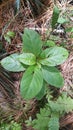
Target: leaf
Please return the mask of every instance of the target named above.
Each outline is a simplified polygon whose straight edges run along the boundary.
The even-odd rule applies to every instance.
[[[50,48],[43,51],[40,56],[41,56],[42,59],[39,61],[42,65],[52,66],[56,66],[62,64],[64,61],[65,63],[66,58],[67,60],[68,55],[68,51],[65,49],[64,48],[55,46],[56,47],[50,47]]]
[[[12,122],[14,121],[11,122],[6,124],[4,123],[2,123],[0,127],[1,129],[2,130],[17,130],[15,129],[20,130],[21,130],[21,125],[16,122]]]
[[[42,68],[43,77],[45,81],[49,84],[58,88],[63,87],[64,83],[63,77],[62,76],[58,69],[57,69],[54,67],[48,67],[46,66]]]
[[[41,73],[40,69],[36,68],[33,67],[35,66],[30,66],[32,67],[29,67],[25,73],[24,72],[23,76],[21,80],[20,89],[21,96],[25,99],[32,99],[33,98],[41,91],[43,83],[43,79],[42,72]]]
[[[67,23],[69,21],[65,19],[66,18],[60,17],[59,17],[57,22],[61,24]]]
[[[39,34],[33,30],[29,29],[25,29],[24,32],[23,37],[22,35],[23,43],[23,51],[26,52],[32,53],[37,56],[40,54],[42,47],[42,42]]]
[[[1,64],[6,70],[14,72],[20,72],[25,70],[24,66],[18,61],[19,54],[15,53],[16,54],[13,54],[1,60]]]
[[[61,114],[71,112],[73,111],[73,99],[72,99],[65,94],[67,93],[64,93],[60,96],[59,97],[57,100],[58,101],[49,101],[49,105],[52,110],[52,111],[57,112],[59,112]]]
[[[34,65],[36,62],[36,58],[34,54],[30,53],[23,53],[21,54],[20,54],[19,58],[18,58],[20,62],[26,65]]]
[[[13,130],[17,130],[15,129],[20,130],[22,129],[20,124],[19,124],[16,122],[11,122],[11,123],[10,129]]]
[[[14,38],[15,34],[13,31],[8,31],[7,34],[9,37]]]
[[[48,124],[50,117],[51,112],[49,108],[48,109],[46,108],[41,108],[40,110],[40,114],[35,115],[37,116],[37,119],[33,120],[32,124],[34,129],[37,130],[47,130],[48,128]]]
[[[46,46],[51,47],[55,46],[55,42],[51,40],[47,40],[46,45]]]
[[[72,34],[73,30],[73,27],[70,27],[66,29],[66,32],[71,32]]]
[[[51,22],[52,28],[53,29],[54,29],[58,19],[60,12],[57,6],[54,6],[52,18],[52,24]]]
[[[4,36],[5,40],[10,44],[11,44],[11,39],[7,34],[5,35]]]
[[[35,98],[38,100],[41,100],[46,93],[46,84],[44,82],[42,88],[38,94],[38,96],[37,94]]]
[[[55,117],[51,117],[49,121],[49,130],[59,130],[59,118],[54,116]]]

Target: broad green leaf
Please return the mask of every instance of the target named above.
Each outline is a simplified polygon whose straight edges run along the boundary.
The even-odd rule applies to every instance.
[[[26,65],[34,65],[36,62],[36,58],[34,54],[30,53],[22,53],[21,55],[20,53],[19,60],[20,62]]]
[[[49,84],[58,88],[63,87],[64,83],[64,80],[61,74],[58,69],[57,69],[54,67],[48,67],[46,66],[42,68],[43,77],[45,81]]]
[[[9,37],[14,38],[15,34],[13,31],[8,31],[7,34]]]
[[[62,64],[64,61],[65,63],[65,61],[68,57],[68,51],[65,49],[64,48],[55,46],[56,47],[52,47],[43,51],[40,56],[41,56],[42,59],[39,61],[41,64],[49,66],[56,66]]]
[[[46,93],[46,89],[45,85],[46,85],[44,82],[41,90],[38,94],[38,96],[37,94],[35,98],[38,100],[41,100],[45,94]]]
[[[11,44],[11,39],[7,34],[5,35],[4,36],[5,40],[10,44]]]
[[[57,6],[54,6],[52,18],[52,24],[51,22],[52,28],[53,29],[54,29],[58,19],[60,12]]]
[[[5,69],[9,71],[16,72],[24,71],[25,69],[23,65],[18,61],[19,54],[15,53],[16,54],[13,54],[1,60],[1,64]]]
[[[39,70],[41,69],[35,68],[32,66],[30,67],[29,67],[27,71],[23,74],[23,76],[21,80],[20,89],[21,96],[25,99],[32,99],[33,98],[41,91],[43,83],[43,79],[42,72]]]
[[[63,24],[68,22],[68,20],[62,17],[59,17],[57,22],[61,24]]]
[[[26,52],[32,53],[36,55],[37,57],[40,53],[42,48],[42,41],[39,34],[33,30],[29,29],[25,29],[24,32],[23,37],[22,35],[23,43],[23,51]]]
[[[73,33],[73,27],[70,27],[66,29],[66,32],[70,32]]]
[[[59,118],[54,116],[50,118],[49,123],[49,130],[59,130]]]
[[[45,43],[46,46],[51,47],[55,46],[55,42],[51,40],[47,40],[46,45]]]

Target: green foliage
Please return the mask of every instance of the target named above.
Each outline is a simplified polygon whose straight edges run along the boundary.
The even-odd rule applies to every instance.
[[[52,18],[52,24],[51,22],[52,28],[53,29],[54,29],[58,19],[60,12],[57,6],[54,6]]]
[[[72,38],[73,38],[73,27],[68,27],[68,29],[67,27],[65,31],[68,33],[69,33],[69,37]]]
[[[70,32],[73,33],[73,27],[70,27],[66,29],[66,32]]]
[[[43,78],[42,73],[39,68],[36,67],[35,69],[32,65],[32,67],[28,68],[24,74],[21,81],[21,86],[20,91],[23,98],[28,99],[34,98],[41,90],[43,85]]]
[[[25,99],[31,99],[35,97],[38,99],[40,99],[44,96],[45,92],[45,87],[43,87],[44,80],[45,82],[51,85],[59,88],[63,86],[64,82],[63,78],[58,69],[57,70],[54,66],[62,64],[67,58],[68,56],[68,51],[65,49],[61,47],[54,46],[43,50],[43,46],[44,44],[40,37],[40,35],[36,32],[32,30],[28,29],[25,29],[22,37],[23,41],[22,52],[21,54],[13,54],[5,58],[1,61],[1,65],[6,69],[10,71],[16,72],[20,72],[25,70],[25,72],[21,80],[20,86],[20,90],[21,96]],[[38,94],[40,96],[37,98]],[[46,46],[46,43],[45,44]]]
[[[30,53],[23,53],[21,54],[20,54],[19,58],[18,58],[21,63],[28,65],[32,65],[36,64],[36,58],[34,54]]]
[[[14,38],[15,34],[13,31],[8,31],[7,34],[9,37]]]
[[[20,54],[15,53],[17,54],[12,54],[9,56],[5,58],[1,61],[2,66],[7,70],[9,71],[16,72],[24,71],[25,69],[23,65],[18,61],[19,55]]]
[[[0,129],[1,130],[21,130],[21,125],[13,121],[12,122],[8,124],[4,123],[1,124]]]
[[[36,119],[32,120],[30,120],[26,121],[27,125],[31,125],[34,129],[39,130],[59,130],[59,126],[60,128],[59,123],[59,118],[65,114],[65,113],[70,112],[73,110],[73,99],[72,99],[65,94],[67,93],[62,94],[62,95],[58,97],[59,98],[54,101],[53,98],[49,98],[50,97],[52,96],[50,95],[49,94],[48,101],[48,102],[45,106],[45,107],[40,109],[40,113],[38,114],[36,114]]]
[[[67,20],[61,16],[62,17],[59,17],[57,22],[61,24],[67,23],[69,21]]]
[[[15,34],[13,31],[9,31],[4,35],[4,39],[10,44],[11,44],[11,38],[14,38]]]
[[[68,54],[67,50],[61,47],[53,46],[55,47],[51,47],[48,49],[43,50],[43,52],[41,54],[41,58],[40,63],[44,65],[51,66],[56,66],[61,64],[65,61],[68,56]]]
[[[36,115],[37,119],[33,120],[31,124],[32,124],[33,128],[37,130],[48,130],[47,127],[48,129],[48,125],[50,118],[51,112],[49,108],[48,109],[46,108],[41,108],[40,110],[40,114],[38,114]]]
[[[4,34],[4,38],[10,45],[11,43],[11,38],[6,34],[5,36]]]
[[[40,91],[36,96],[35,98],[38,100],[41,100],[46,93],[46,84],[47,83],[43,82],[43,85]]]
[[[50,47],[51,47],[55,46],[55,42],[51,40],[47,40],[46,44],[44,45]]]
[[[30,29],[26,29],[25,28],[24,33],[22,37],[23,41],[23,48],[22,48],[24,52],[28,52],[32,53],[36,56],[37,56],[41,53],[42,47],[42,42],[40,37],[38,33]]]
[[[59,130],[59,118],[54,116],[53,114],[53,117],[50,118],[48,126],[49,126],[49,130]]]
[[[56,100],[58,101],[51,102],[53,101],[49,101],[49,106],[51,107],[52,111],[55,111],[60,113],[61,115],[64,111],[65,112],[67,113],[72,111],[73,109],[73,98],[72,100],[69,96],[68,98],[67,95],[65,93]]]
[[[42,72],[44,80],[49,84],[53,86],[55,86],[59,88],[63,86],[64,82],[63,78],[58,70],[59,69],[57,69],[54,67],[46,67],[46,66],[42,68]]]

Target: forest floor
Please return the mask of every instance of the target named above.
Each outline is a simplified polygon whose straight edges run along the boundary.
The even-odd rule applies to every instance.
[[[27,28],[35,30],[39,32],[43,40],[46,38],[46,31],[50,32],[49,31],[51,27],[50,28],[50,23],[52,15],[53,10],[53,6],[51,6],[42,14],[34,18],[34,17],[29,7],[28,7],[23,4],[18,12],[14,15],[14,8],[11,1],[10,5],[9,3],[5,4],[4,3],[0,5],[0,59],[1,59],[7,56],[16,52],[20,52],[22,44],[21,35],[23,32],[24,28],[28,27]],[[24,118],[22,106],[23,108],[25,104],[25,101],[21,99],[19,91],[19,85],[22,73],[11,73],[7,72],[1,67],[0,68],[0,110],[3,111],[2,119],[6,120],[8,116],[12,115],[15,120],[15,121],[19,122],[22,118]],[[66,62],[60,66],[60,69],[63,75],[65,82],[63,89],[60,91],[64,91],[68,93],[71,98],[73,98],[73,34],[70,32],[68,32],[65,37],[63,37],[57,36],[57,39],[55,40],[56,44],[58,44],[62,45],[66,48],[67,48],[69,52],[69,56]],[[73,130],[73,113],[68,113],[62,118],[61,118],[60,122],[61,126],[61,130]],[[34,116],[39,110],[39,102],[35,100],[31,101],[31,109],[27,111],[27,115],[26,120],[29,116],[33,115],[34,118]],[[65,30],[67,26],[69,27],[73,27],[73,6],[71,5],[69,5],[66,10],[66,14],[67,13],[70,20],[70,22],[65,24],[64,26]],[[15,37],[11,40],[11,44],[10,44],[4,39],[4,35],[9,31],[11,31],[15,32]],[[9,88],[7,91],[5,87],[8,83],[11,88],[11,91],[13,91],[11,95],[8,94],[10,93]],[[27,128],[23,122],[23,130],[32,130],[32,128]],[[5,74],[6,73],[9,75],[9,77]],[[13,97],[12,94],[15,96],[16,94],[16,97]],[[48,34],[48,40],[49,38],[49,32]],[[62,8],[61,6],[60,8]]]

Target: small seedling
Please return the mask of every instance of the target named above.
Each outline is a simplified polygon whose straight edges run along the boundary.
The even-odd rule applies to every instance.
[[[64,80],[61,74],[57,68],[55,66],[62,64],[67,59],[68,55],[68,51],[62,47],[55,46],[53,42],[49,41],[46,41],[45,44],[46,45],[45,49],[43,49],[44,43],[41,39],[39,34],[36,32],[30,29],[26,29],[25,28],[24,33],[22,36],[23,44],[22,49],[22,53],[20,54],[16,53],[9,56],[3,59],[2,58],[1,64],[6,70],[14,72],[18,72],[25,71],[23,74],[20,85],[20,90],[21,96],[25,99],[31,99],[36,97],[37,99],[37,94],[38,95],[39,100],[41,95],[41,99],[45,92],[45,88],[44,82],[53,86],[59,88],[63,87],[64,83]],[[50,44],[53,43],[54,46],[52,47],[47,47],[47,44]]]
[[[11,39],[14,38],[15,34],[13,31],[9,31],[4,35],[4,39],[10,44],[11,44]]]

